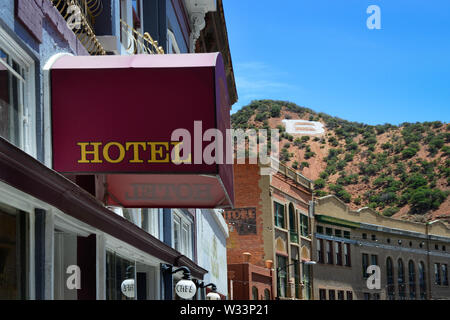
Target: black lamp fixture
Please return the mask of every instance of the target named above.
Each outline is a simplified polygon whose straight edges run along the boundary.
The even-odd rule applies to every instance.
[[[172,275],[179,272],[183,272],[183,276],[181,280],[175,285],[175,291],[178,296],[183,299],[191,299],[196,294],[197,288],[195,284],[191,279],[191,272],[189,268],[185,266],[180,267],[175,269],[172,265],[168,264],[161,264],[161,268],[162,272],[168,274]]]
[[[191,272],[189,268],[185,266],[180,267],[174,270],[172,269],[175,268],[171,265],[162,263],[164,264],[161,264],[161,268],[163,272],[164,273],[168,273],[173,274],[177,273],[181,271],[183,272],[183,280],[191,280]]]
[[[195,281],[198,288],[201,289],[209,287],[211,287],[211,291],[206,295],[206,300],[221,300],[221,298],[219,294],[217,292],[217,287],[214,283],[204,284],[204,282],[196,280],[193,281]]]

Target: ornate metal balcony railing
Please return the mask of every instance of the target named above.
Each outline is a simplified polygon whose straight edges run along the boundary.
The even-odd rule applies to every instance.
[[[122,39],[125,43],[126,49],[129,54],[164,54],[164,51],[162,47],[158,45],[158,42],[154,40],[147,32],[143,35],[139,32],[130,26],[124,21],[121,18],[121,29],[123,33]]]
[[[96,18],[103,10],[102,0],[50,0],[63,17],[69,24],[74,24],[69,26],[73,31],[79,40],[91,55],[105,55],[106,52],[96,37],[93,27]],[[80,10],[73,10],[74,6]]]

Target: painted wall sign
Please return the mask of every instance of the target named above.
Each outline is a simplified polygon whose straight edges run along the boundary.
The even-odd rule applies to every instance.
[[[237,231],[239,235],[257,234],[256,221],[256,208],[236,208],[232,210],[225,210],[223,214],[225,220],[233,226]]]
[[[234,201],[232,164],[211,162],[207,160],[206,154],[225,154],[227,131],[230,127],[230,107],[224,65],[220,53],[202,54],[112,56],[63,56],[57,59],[51,70],[51,84],[53,169],[64,174],[79,175],[86,174],[106,177],[105,199],[108,205],[116,205],[126,207],[186,207],[199,208],[232,207]],[[175,175],[176,179],[167,182],[165,177]]]

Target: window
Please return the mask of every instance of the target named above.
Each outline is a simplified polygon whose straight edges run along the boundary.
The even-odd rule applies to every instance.
[[[386,265],[387,285],[387,291],[388,299],[390,300],[394,300],[395,298],[395,291],[393,267],[392,259],[389,256],[386,261]]]
[[[277,285],[278,297],[286,297],[287,294],[286,290],[287,286],[287,258],[282,256],[277,255]]]
[[[323,244],[323,240],[321,239],[316,239],[317,251],[317,258],[319,263],[324,263],[324,257]]]
[[[298,235],[297,216],[294,207],[292,203],[290,203],[288,207],[289,211],[289,226],[290,240],[291,242],[298,243],[299,241]]]
[[[295,296],[296,298],[300,298],[300,265],[298,260],[291,260],[291,266],[293,270],[294,283],[295,287]]]
[[[340,242],[336,242],[334,243],[335,247],[334,252],[335,250],[336,264],[338,265],[342,265],[342,243]]]
[[[285,221],[284,216],[285,206],[280,204],[276,202],[274,202],[274,216],[275,222],[274,220],[275,226],[282,228],[285,228]]]
[[[363,233],[362,236],[363,239],[367,239],[367,234],[365,233]]]
[[[425,300],[427,299],[426,288],[426,281],[425,266],[423,262],[420,262],[418,271],[419,273],[419,282],[420,298],[421,300]]]
[[[271,298],[270,292],[269,289],[265,289],[264,292],[264,299],[266,300],[270,300]]]
[[[443,282],[441,283],[445,286],[448,286],[449,285],[448,278],[448,269],[447,264],[443,264],[441,265],[442,273],[442,278]]]
[[[252,288],[252,300],[258,300],[258,290],[254,285]]]
[[[34,103],[35,99],[34,78],[34,61],[20,49],[9,36],[0,29],[0,136],[32,156],[36,156],[36,150],[35,141],[36,137],[35,130],[35,110]]]
[[[338,292],[338,300],[344,300],[344,291],[340,290]]]
[[[332,236],[333,233],[332,228],[326,228],[326,235]]]
[[[4,209],[0,209],[0,296],[0,300],[22,300],[27,299],[27,275],[28,261],[27,256],[28,247],[27,224],[29,226],[28,215],[20,212],[17,210],[9,207]]]
[[[329,300],[336,300],[335,291],[336,290],[329,290]]]
[[[437,285],[441,285],[440,267],[440,266],[439,262],[434,264],[435,280],[435,284]]]
[[[178,210],[172,210],[173,214],[172,225],[172,240],[173,248],[182,254],[186,256],[191,259],[193,254],[192,241],[192,220],[189,219],[186,214],[184,214]]]
[[[362,257],[362,264],[363,278],[368,278],[367,269],[369,265],[369,258],[368,254],[364,254],[363,252]]]
[[[175,35],[172,30],[168,29],[167,32],[167,49],[169,54],[180,54],[181,52],[177,41]]]
[[[297,232],[296,214],[294,207],[292,203],[290,203],[288,207],[289,215],[289,230],[292,232]]]
[[[326,290],[324,289],[319,289],[319,300],[326,300]]]
[[[439,250],[439,245],[437,244],[435,244],[435,250]]]
[[[55,228],[54,233],[54,263],[53,278],[54,300],[77,300],[77,290],[68,290],[66,282],[67,280],[67,268],[72,265],[77,265],[77,242],[78,238],[76,233],[67,233]]]
[[[347,291],[346,294],[346,300],[353,300],[353,295],[352,291]]]
[[[364,293],[364,300],[371,300],[371,294],[369,293]]]
[[[373,293],[373,300],[380,300],[380,294],[378,293]]]
[[[350,244],[346,243],[344,245],[344,256],[345,266],[351,266],[351,259]]]
[[[323,234],[323,227],[321,226],[317,226],[316,228],[316,232],[319,234]]]
[[[344,231],[344,238],[350,239],[350,232],[348,231]]]
[[[406,298],[405,289],[404,267],[404,265],[402,259],[399,259],[398,262],[398,284],[399,298],[400,300],[404,300]]]
[[[374,241],[376,241],[377,240],[376,235],[372,234],[371,236],[371,240]]]
[[[154,237],[159,239],[160,234],[159,231],[159,216],[162,209],[142,209],[142,228]]]
[[[415,300],[416,298],[416,279],[414,262],[411,259],[408,264],[409,284],[410,301],[411,300]]]
[[[327,259],[326,263],[329,264],[333,264],[333,254],[332,245],[332,241],[326,241],[326,255]]]
[[[342,230],[338,229],[335,229],[335,236],[340,238],[341,236],[342,238]]]
[[[131,261],[120,257],[115,253],[107,251],[106,254],[106,300],[133,300],[133,298],[129,298],[124,295],[121,290],[121,286],[124,281],[130,279],[135,281],[135,262]]]
[[[304,215],[305,214],[300,214],[301,230],[301,235],[305,237],[309,237],[309,221],[308,216]]]
[[[386,240],[389,245],[391,243],[391,239],[390,238],[386,238],[388,239]]]
[[[371,265],[375,265],[378,266],[378,256],[376,255],[371,255]]]
[[[303,281],[304,285],[303,290],[303,294],[305,299],[308,300],[311,298],[311,266],[303,263],[302,270],[303,268]]]

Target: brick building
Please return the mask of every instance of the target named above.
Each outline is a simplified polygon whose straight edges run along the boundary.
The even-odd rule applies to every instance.
[[[329,300],[395,300],[450,299],[450,290],[448,278],[448,267],[450,263],[450,229],[438,220],[427,224],[404,221],[382,216],[367,207],[354,211],[350,210],[347,205],[333,195],[317,199],[314,203],[314,216],[313,225],[314,229],[313,254],[314,260],[318,262],[313,268],[314,291],[314,299]],[[366,268],[372,264],[380,267],[381,282],[379,289],[369,289],[367,285],[368,274]]]
[[[235,189],[235,209],[225,211],[224,216],[230,228],[230,236],[227,242],[228,263],[230,267],[235,264],[241,264],[243,260],[243,252],[252,254],[249,263],[261,267],[265,267],[268,260],[273,262],[275,288],[273,298],[310,299],[310,266],[306,263],[310,261],[311,241],[309,210],[309,205],[312,198],[313,185],[310,180],[281,164],[276,165],[278,169],[271,175],[261,175],[261,169],[268,169],[260,164],[237,164],[234,169]],[[276,168],[273,161],[271,167]]]

